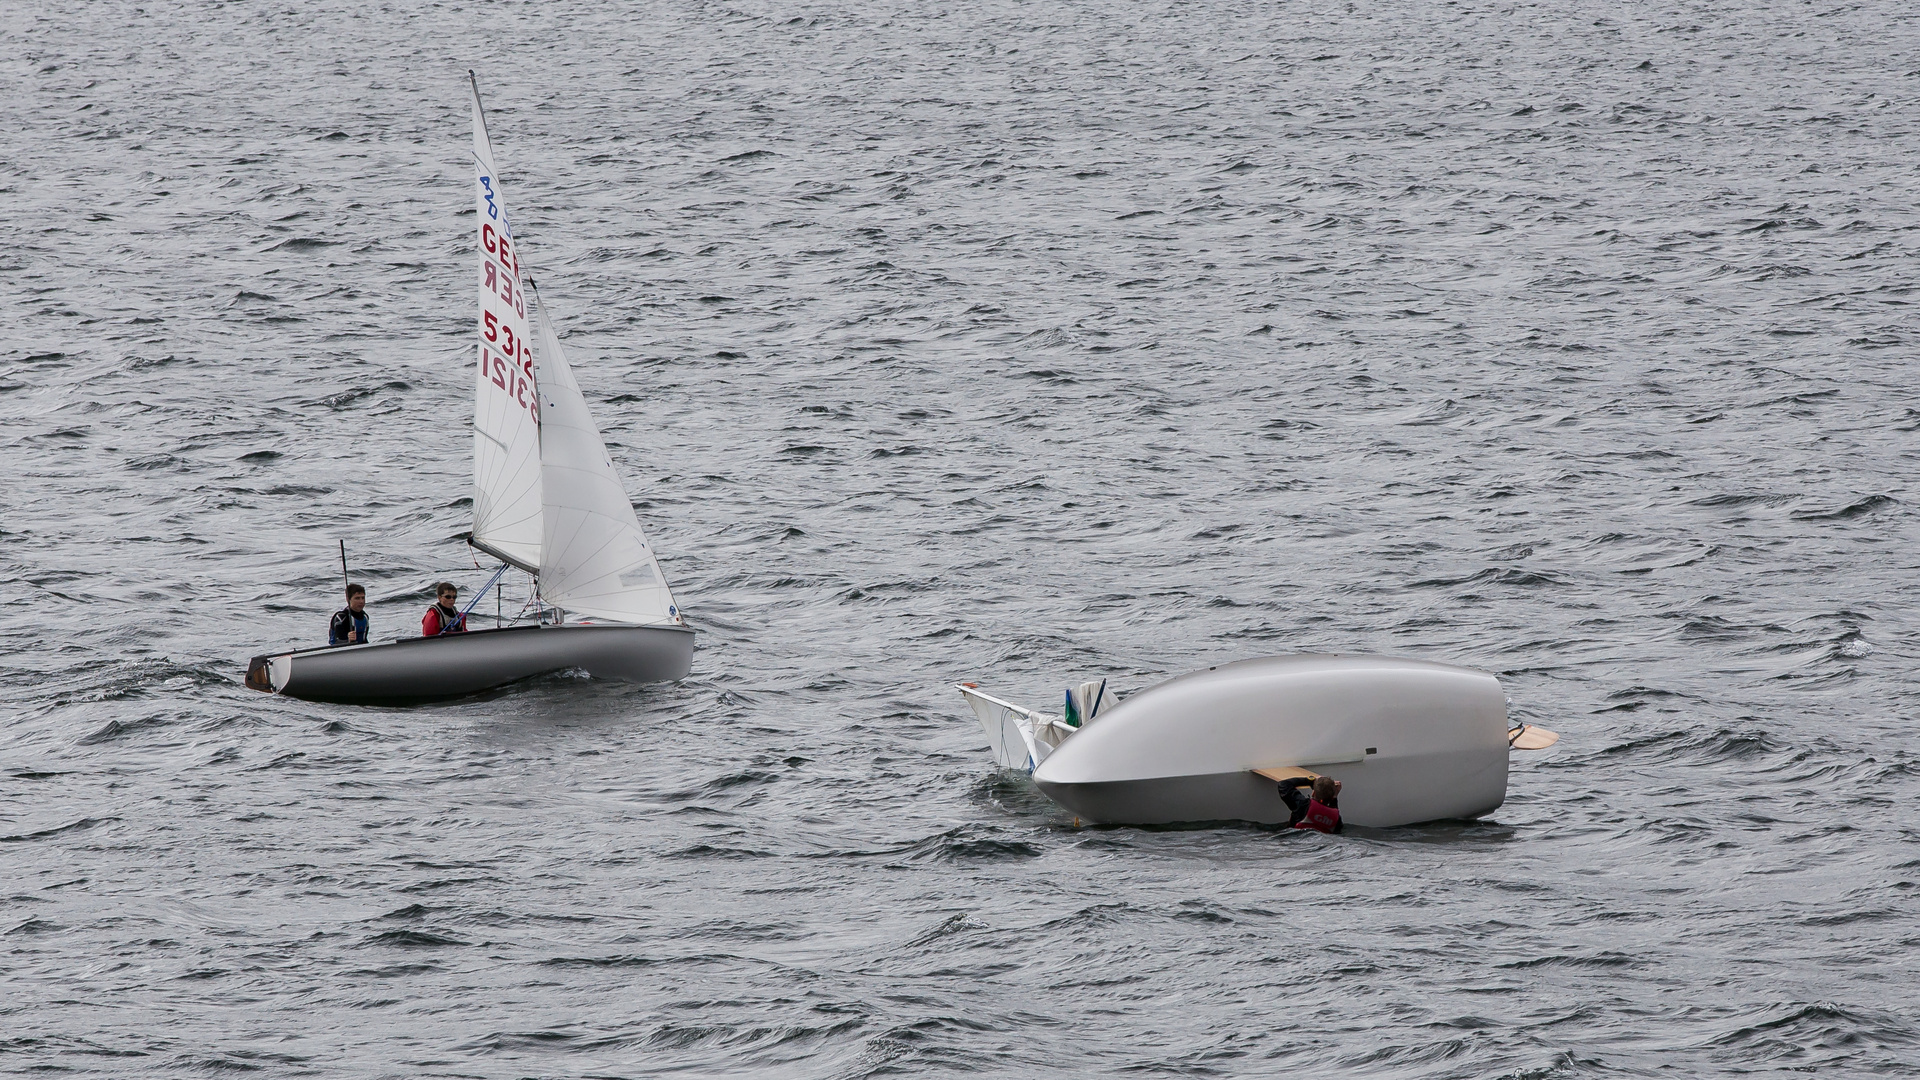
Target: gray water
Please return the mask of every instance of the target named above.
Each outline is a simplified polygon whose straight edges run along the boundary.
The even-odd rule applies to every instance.
[[[1907,4],[786,4],[669,2],[617,13],[604,4],[25,4],[0,18],[0,411],[7,480],[0,488],[0,1073],[324,1076],[1503,1076],[1915,1075],[1920,1069],[1920,755],[1915,752],[1916,197],[1920,192],[1920,24]],[[243,689],[249,655],[322,641],[344,538],[380,639],[413,631],[435,579],[485,580],[467,554],[472,205],[465,70],[478,69],[517,231],[700,647],[689,680],[642,688],[559,676],[479,699],[408,710],[309,705]],[[1132,688],[1221,660],[1297,650],[1377,651],[1497,671],[1519,717],[1563,732],[1558,748],[1517,759],[1505,806],[1485,820],[1321,837],[1250,828],[1086,829],[991,762],[953,681],[1045,707],[1082,677]]]

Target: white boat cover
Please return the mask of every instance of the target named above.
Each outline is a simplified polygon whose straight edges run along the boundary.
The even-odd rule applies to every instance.
[[[478,252],[479,339],[477,347],[474,455],[473,541],[483,549],[530,572],[541,566],[542,514],[540,435],[534,361],[517,253],[482,114],[477,82],[473,85],[473,124]]]
[[[542,598],[572,613],[638,625],[666,625],[680,623],[678,610],[546,314],[534,294],[535,319],[539,325],[540,452],[543,531],[539,577]]]

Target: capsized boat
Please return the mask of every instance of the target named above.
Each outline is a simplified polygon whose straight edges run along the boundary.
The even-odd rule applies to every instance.
[[[472,547],[500,561],[495,582],[508,565],[533,574],[540,613],[537,623],[381,643],[309,649],[252,658],[246,681],[253,688],[313,700],[337,702],[405,702],[470,694],[543,673],[579,669],[597,677],[637,681],[676,681],[690,671],[694,638],[673,598],[530,278],[524,274],[473,81],[473,151],[476,168],[479,312],[476,349]]]
[[[1380,827],[1485,815],[1502,804],[1506,793],[1509,750],[1550,747],[1559,736],[1534,725],[1509,726],[1504,693],[1495,675],[1431,661],[1360,655],[1296,654],[1244,660],[1189,673],[1118,700],[1103,684],[1086,684],[1069,693],[1064,716],[1040,713],[986,694],[973,684],[958,686],[981,721],[998,765],[1029,770],[1041,791],[1082,819],[1109,824],[1163,824],[1235,820],[1279,824],[1290,817],[1275,782],[1294,775],[1327,775],[1343,782],[1339,808],[1345,822]]]

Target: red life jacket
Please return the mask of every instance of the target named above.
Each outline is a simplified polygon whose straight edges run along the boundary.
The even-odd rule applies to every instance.
[[[426,637],[438,636],[444,633],[460,633],[466,630],[463,618],[459,617],[457,608],[453,616],[444,615],[438,603],[429,607],[423,618],[422,634]]]
[[[1339,829],[1341,820],[1340,813],[1336,807],[1330,807],[1316,800],[1310,800],[1306,813],[1302,820],[1292,827],[1299,829],[1312,829],[1331,834]]]

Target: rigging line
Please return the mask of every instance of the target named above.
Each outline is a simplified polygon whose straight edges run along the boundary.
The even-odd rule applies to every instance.
[[[501,567],[496,570],[485,586],[478,592],[461,613],[455,625],[465,625],[468,614],[501,577],[508,568],[508,564],[502,563]],[[441,631],[444,635],[446,631],[444,627]]]
[[[480,130],[481,143],[486,146],[490,157],[491,151],[490,140],[484,114],[484,109],[477,83],[477,72],[473,69],[469,69],[469,76],[475,110],[475,118]]]

